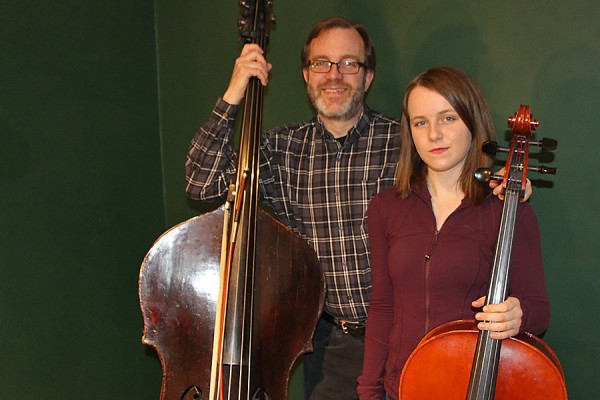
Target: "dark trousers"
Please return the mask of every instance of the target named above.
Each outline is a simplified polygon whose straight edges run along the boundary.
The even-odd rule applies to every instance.
[[[356,393],[357,379],[362,370],[364,347],[364,337],[358,337],[343,333],[340,328],[327,321],[321,319],[318,324],[313,339],[314,352],[304,355],[304,375],[305,395],[306,399],[315,400],[348,400],[359,399]]]

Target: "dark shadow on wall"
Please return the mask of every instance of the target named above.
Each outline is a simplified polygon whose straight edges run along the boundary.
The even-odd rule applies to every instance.
[[[3,119],[0,123],[0,181],[11,182],[15,182],[28,174],[31,170],[30,168],[31,164],[29,147],[25,137],[18,129],[10,125],[10,122]]]

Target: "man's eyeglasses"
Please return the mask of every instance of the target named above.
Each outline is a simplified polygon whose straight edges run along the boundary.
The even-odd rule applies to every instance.
[[[359,72],[360,68],[365,66],[365,64],[361,62],[350,60],[342,60],[338,62],[334,62],[323,60],[310,61],[308,66],[311,71],[317,73],[328,73],[335,64],[340,74],[356,74]]]

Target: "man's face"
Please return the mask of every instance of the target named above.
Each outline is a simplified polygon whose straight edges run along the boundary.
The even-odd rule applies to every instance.
[[[362,66],[357,74],[341,74],[336,65],[332,65],[330,71],[326,73],[318,73],[311,71],[307,66],[302,70],[307,87],[308,94],[319,115],[324,118],[344,121],[353,119],[362,111],[364,96],[370,85],[373,78],[373,71],[366,71]],[[309,61],[321,60],[335,62],[348,60],[365,63],[364,44],[360,35],[353,29],[335,28],[324,32],[312,41],[310,46]]]

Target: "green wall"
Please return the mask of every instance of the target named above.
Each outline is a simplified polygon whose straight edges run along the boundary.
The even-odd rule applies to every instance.
[[[158,398],[161,376],[160,365],[152,352],[141,344],[142,322],[136,294],[140,262],[154,240],[168,227],[218,205],[192,203],[185,199],[183,165],[189,141],[225,88],[240,45],[237,31],[238,1],[126,0],[45,2],[32,0],[0,4],[1,91],[0,96],[0,319],[0,399],[101,399]],[[538,213],[543,236],[547,277],[553,308],[553,322],[545,338],[558,354],[564,366],[571,399],[597,399],[595,362],[600,358],[595,311],[599,308],[600,286],[595,229],[599,218],[598,168],[591,166],[599,141],[595,120],[600,90],[600,5],[596,1],[518,0],[493,1],[303,0],[274,0],[277,19],[268,55],[274,66],[265,104],[265,127],[308,118],[313,113],[307,103],[298,63],[300,48],[310,27],[325,16],[341,14],[366,24],[374,36],[379,62],[377,76],[367,102],[374,108],[399,116],[401,92],[411,76],[433,65],[449,64],[464,68],[480,82],[489,99],[499,131],[504,129],[505,118],[524,102],[541,122],[538,135],[556,138],[560,144],[551,165],[560,169],[549,185],[537,186],[531,202]],[[297,382],[291,398],[299,398]]]
[[[562,360],[572,400],[598,398],[596,361],[600,358],[600,347],[596,333],[600,328],[594,313],[600,308],[600,277],[596,236],[599,212],[598,168],[592,165],[600,140],[596,121],[600,100],[600,5],[597,1],[521,0],[490,1],[318,0],[291,1],[275,0],[274,9],[277,19],[267,56],[274,65],[265,103],[264,128],[286,122],[304,120],[313,114],[306,100],[299,64],[299,52],[310,26],[329,15],[344,15],[368,25],[374,38],[378,59],[378,70],[368,101],[372,107],[399,116],[402,91],[412,76],[431,66],[449,64],[465,69],[479,81],[489,100],[499,133],[505,130],[507,117],[515,112],[520,104],[530,104],[533,115],[542,122],[537,134],[559,140],[559,147],[550,165],[558,168],[558,174],[535,187],[531,202],[537,212],[543,235],[544,256],[553,313],[552,324],[545,338]],[[156,0],[161,118],[164,149],[166,212],[168,224],[173,224],[216,206],[212,204],[192,204],[182,194],[184,157],[192,135],[206,118],[216,99],[226,88],[235,58],[240,51],[236,23],[239,12],[236,0],[219,2]]]
[[[153,1],[113,1],[63,0],[59,2],[31,0],[3,2],[0,6],[0,316],[0,399],[149,399],[158,397],[160,366],[141,344],[142,322],[137,299],[137,279],[143,255],[165,227],[161,166]]]

